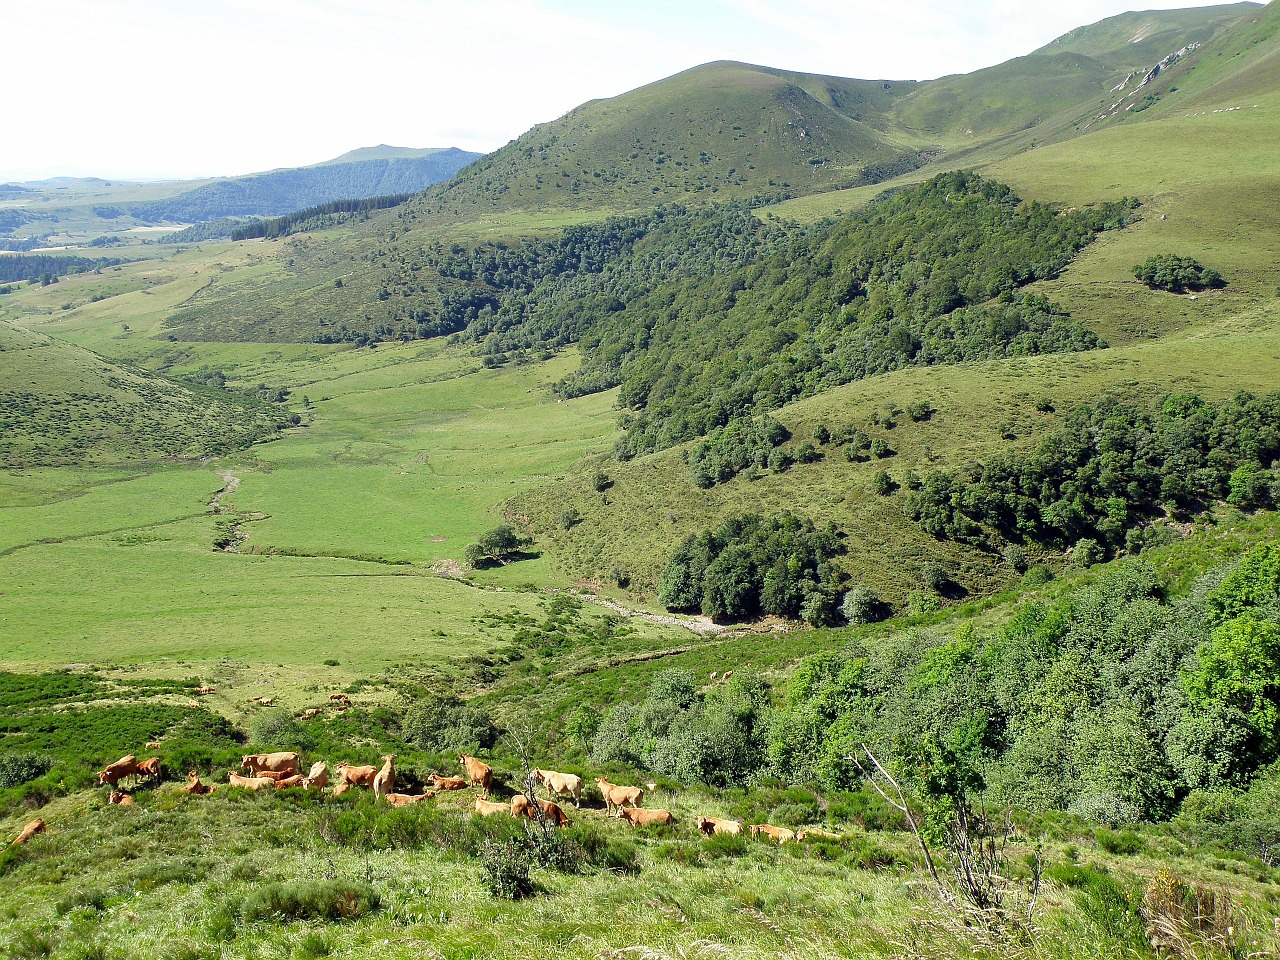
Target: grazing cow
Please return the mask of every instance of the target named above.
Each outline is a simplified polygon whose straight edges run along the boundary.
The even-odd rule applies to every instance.
[[[161,741],[149,741],[144,744],[146,750],[156,750],[160,749],[162,745]]]
[[[194,693],[198,696],[209,695],[215,693],[215,688],[210,685],[201,685],[195,689]]]
[[[845,838],[841,835],[814,828],[796,831],[795,838],[796,842],[803,842],[810,838],[826,839],[830,840],[841,841]]]
[[[352,703],[350,697],[344,694],[333,694],[328,698],[336,704],[337,709],[341,711],[351,707]]]
[[[282,773],[287,776],[297,773],[300,760],[298,752],[277,752],[242,756],[242,768],[249,772],[252,776],[261,776],[264,772],[271,773]]]
[[[706,835],[720,834],[736,836],[742,835],[743,824],[739,821],[703,816],[699,816],[696,821],[698,829]]]
[[[10,846],[15,846],[27,843],[31,838],[37,834],[45,831],[46,827],[46,823],[41,818],[37,818],[27,824],[16,838],[11,842]]]
[[[572,796],[576,807],[580,807],[582,784],[581,778],[575,775],[540,769],[533,769],[532,774],[534,780],[546,786],[552,796]]]
[[[137,762],[136,776],[143,776],[153,780],[160,780],[162,771],[160,758],[153,757]]]
[[[281,771],[259,770],[254,776],[267,778],[275,781],[279,781],[287,778],[296,775],[287,771]]]
[[[303,782],[303,787],[308,790],[313,789],[322,790],[327,785],[328,779],[328,769],[325,761],[318,761],[313,764]]]
[[[472,785],[480,786],[483,792],[487,796],[491,789],[493,776],[491,767],[469,755],[463,754],[458,757],[459,763],[463,766],[466,777]]]
[[[300,715],[300,719],[310,719],[318,716],[321,712],[319,708],[309,708],[302,711]]]
[[[303,786],[306,779],[304,775],[296,774],[291,776],[274,780],[275,789],[284,789],[294,787]]]
[[[200,705],[196,700],[191,700],[187,702],[187,707],[193,709],[200,709]]]
[[[462,777],[449,776],[447,777],[433,773],[428,776],[428,779],[435,790],[448,791],[465,789],[467,785],[466,780]]]
[[[179,789],[181,792],[193,795],[201,795],[212,794],[216,788],[214,785],[205,785],[200,780],[197,771],[193,770],[188,773],[188,783]]]
[[[98,773],[98,784],[102,786],[109,785],[113,786],[126,776],[133,776],[137,774],[138,770],[136,759],[133,755],[128,755],[110,764]]]
[[[750,827],[752,837],[764,836],[775,841],[780,845],[793,841],[796,836],[793,830],[765,824],[755,824]]]
[[[382,766],[373,779],[371,786],[375,797],[382,797],[395,791],[395,774],[394,765],[395,755],[386,755]]]
[[[397,808],[415,804],[423,800],[433,798],[435,795],[434,791],[425,791],[421,794],[417,795],[411,795],[399,793],[389,793],[385,794],[384,799],[392,806]]]
[[[372,786],[374,779],[379,769],[371,765],[353,766],[343,761],[336,766],[337,775],[340,783],[344,783],[350,786]]]
[[[607,813],[611,813],[615,807],[620,808],[624,806],[639,807],[643,799],[644,789],[613,784],[602,777],[597,777],[596,782],[605,801]]]
[[[675,822],[672,814],[666,810],[632,808],[619,806],[616,816],[630,823],[633,827],[648,826],[654,824],[671,825]]]
[[[131,795],[122,791],[111,791],[108,796],[108,805],[137,806]]]
[[[515,816],[510,806],[506,803],[489,801],[477,796],[475,800],[474,814],[480,816],[487,816],[512,813]]]
[[[537,810],[541,811],[542,818],[557,826],[565,826],[572,822],[559,806],[553,801],[535,800],[537,811],[526,795],[517,793],[511,800],[510,811],[512,816],[518,818],[523,816],[535,821],[539,819]]]
[[[229,785],[233,787],[237,787],[256,791],[268,787],[274,787],[276,781],[268,777],[246,777],[231,771],[229,774]]]
[[[333,792],[333,797],[339,797],[343,795],[351,789],[353,785],[349,781],[341,780],[335,785]]]

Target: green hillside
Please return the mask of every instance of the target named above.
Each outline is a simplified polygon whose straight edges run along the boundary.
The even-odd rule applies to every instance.
[[[917,87],[913,82],[864,81],[793,73],[740,63],[708,63],[609,100],[590,101],[556,121],[538,126],[469,169],[451,183],[425,197],[421,209],[433,215],[468,217],[505,207],[590,209],[604,207],[620,210],[672,201],[723,199],[769,193],[810,193],[857,181],[867,165],[892,160],[913,150],[914,142],[898,137],[882,119],[893,103]]]
[[[180,383],[141,371],[127,368],[72,345],[0,322],[0,359],[4,372],[4,385],[0,390],[0,467],[7,470],[69,464],[105,466],[174,459],[195,459],[228,452],[271,437],[287,415],[263,402],[217,390]]]

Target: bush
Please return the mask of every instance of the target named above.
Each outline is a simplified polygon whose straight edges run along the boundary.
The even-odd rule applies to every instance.
[[[863,584],[854,587],[845,594],[841,606],[841,612],[850,624],[863,625],[878,622],[885,618],[885,606],[875,591]]]
[[[1095,836],[1100,847],[1107,852],[1117,855],[1130,856],[1138,854],[1144,851],[1146,847],[1145,842],[1141,836],[1132,830],[1113,831],[1105,828],[1096,831]]]
[[[1091,538],[1082,538],[1076,544],[1072,551],[1071,562],[1073,566],[1084,569],[1095,565],[1104,559],[1104,553],[1098,542]]]
[[[1217,271],[1204,267],[1194,259],[1170,254],[1154,255],[1133,268],[1133,276],[1150,288],[1179,293],[1189,290],[1194,291],[1224,286],[1225,282]]]
[[[921,581],[927,588],[936,592],[941,592],[951,581],[945,569],[938,562],[928,561],[921,566]]]
[[[442,753],[471,753],[492,747],[496,737],[496,731],[489,716],[481,709],[450,696],[429,696],[406,709],[402,730],[404,739],[426,750]]]
[[[891,494],[895,488],[895,484],[889,474],[884,470],[880,470],[873,475],[871,483],[872,490],[878,495],[883,496],[887,496]]]
[[[481,859],[486,887],[495,899],[516,900],[531,897],[536,891],[536,886],[530,876],[531,857],[527,845],[516,839],[500,842],[486,842],[481,851]]]
[[[1002,552],[1002,558],[1005,564],[1018,573],[1024,573],[1028,570],[1029,562],[1026,550],[1018,544],[1009,544]]]
[[[708,859],[729,858],[738,858],[746,855],[750,849],[745,838],[741,835],[713,834],[704,840],[702,846],[702,852]]]
[[[41,777],[52,768],[51,758],[29,753],[14,753],[16,754],[0,755],[0,790],[18,786]]]
[[[380,905],[380,897],[369,884],[329,880],[264,884],[248,896],[240,905],[239,916],[247,922],[275,919],[296,920],[322,920],[331,921],[355,919],[376,911]]]

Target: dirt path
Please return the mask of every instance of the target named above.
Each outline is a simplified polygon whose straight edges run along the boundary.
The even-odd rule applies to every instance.
[[[729,628],[715,623],[705,616],[685,617],[666,614],[657,614],[628,608],[614,601],[588,593],[577,593],[578,598],[595,603],[623,616],[642,619],[659,625],[679,627],[700,635],[719,635],[727,632]]]

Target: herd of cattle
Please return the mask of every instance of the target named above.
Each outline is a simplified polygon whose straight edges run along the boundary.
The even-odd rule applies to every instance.
[[[438,792],[478,788],[482,792],[474,800],[474,814],[480,816],[507,814],[516,819],[523,817],[560,827],[572,822],[554,799],[542,800],[532,796],[534,786],[543,786],[551,798],[572,798],[575,808],[581,808],[583,781],[578,775],[543,769],[531,770],[529,795],[518,791],[508,803],[488,800],[494,780],[492,767],[465,753],[458,757],[464,776],[447,776],[432,772],[427,779],[430,787],[417,794],[396,793],[395,754],[383,756],[381,767],[340,763],[334,767],[333,796],[339,796],[356,787],[369,787],[375,797],[399,808],[435,797]],[[248,775],[229,772],[227,787],[251,790],[297,788],[322,792],[329,783],[329,768],[325,761],[314,762],[305,774],[301,773],[300,756],[295,751],[242,755],[242,768]],[[644,788],[614,784],[599,776],[595,781],[609,815],[636,826],[672,825],[676,821],[670,810],[643,808]],[[797,831],[767,824],[747,825],[739,821],[699,815],[695,821],[697,829],[708,836],[717,834],[739,836],[745,832],[783,844],[814,838],[843,839],[838,835],[815,829]],[[108,804],[131,806],[135,803],[130,793],[118,788],[125,779],[158,781],[163,774],[158,756],[139,761],[130,754],[98,771],[98,785],[109,787]],[[218,787],[202,783],[196,771],[192,770],[180,791],[192,795],[208,795]],[[20,845],[45,829],[45,822],[38,818],[27,825],[11,845]]]

